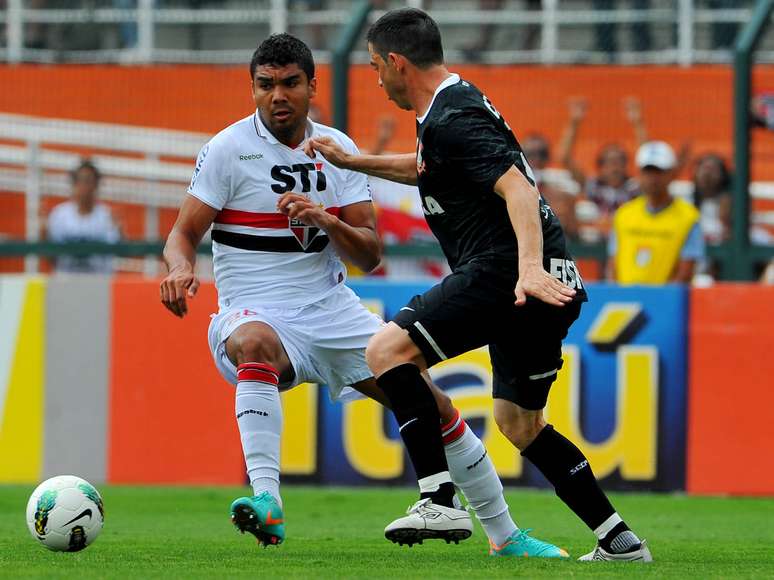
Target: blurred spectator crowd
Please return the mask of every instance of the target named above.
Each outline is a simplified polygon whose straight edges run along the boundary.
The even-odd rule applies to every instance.
[[[604,243],[608,257],[605,275],[608,280],[629,284],[707,283],[719,276],[718,266],[706,256],[705,245],[718,245],[730,240],[732,205],[731,189],[732,177],[729,161],[722,155],[709,151],[694,154],[689,141],[680,144],[676,151],[667,142],[650,140],[641,103],[631,96],[622,103],[621,111],[631,126],[637,151],[629,151],[620,143],[607,143],[598,150],[593,167],[585,166],[575,159],[574,150],[590,105],[584,98],[573,98],[568,103],[568,118],[555,153],[549,139],[538,133],[527,134],[520,143],[536,177],[538,188],[559,218],[571,243]],[[387,243],[415,242],[429,239],[414,189],[406,186],[399,192],[394,184],[374,182],[374,199],[378,206],[381,232]],[[371,152],[379,153],[388,148],[395,122],[386,117],[379,120],[378,141]],[[761,245],[774,245],[774,237],[764,228],[753,225],[750,230],[751,243]],[[755,101],[753,123],[766,127],[766,107]],[[672,187],[673,182],[681,174],[690,176],[690,189]],[[434,274],[442,265],[429,261],[420,266],[419,272]],[[774,266],[764,271],[762,278],[774,280]]]
[[[623,101],[621,112],[631,125],[637,147],[631,172],[631,153],[620,143],[609,143],[599,149],[593,167],[581,166],[573,154],[589,105],[583,98],[569,100],[567,122],[558,145],[555,160],[548,139],[540,134],[529,134],[522,142],[524,151],[537,176],[539,189],[559,217],[570,240],[590,243],[606,242],[608,255],[607,278],[623,283],[705,282],[717,276],[717,266],[705,256],[704,244],[717,245],[729,240],[731,230],[731,171],[728,160],[720,154],[708,151],[693,155],[689,141],[681,144],[676,153],[668,143],[650,140],[640,102],[632,97]],[[677,176],[689,172],[691,183],[689,194],[675,197],[671,185]],[[774,238],[763,228],[754,225],[750,231],[751,242],[760,245],[774,245]],[[767,126],[765,107],[756,101],[754,108],[756,125]]]

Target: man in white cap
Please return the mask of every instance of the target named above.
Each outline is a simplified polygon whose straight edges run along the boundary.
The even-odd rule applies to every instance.
[[[608,244],[608,279],[623,284],[662,284],[671,282],[686,283],[692,279],[696,262],[704,257],[704,243],[699,224],[699,211],[687,201],[671,197],[668,187],[674,176],[677,163],[674,151],[667,143],[660,141],[648,141],[639,148],[636,158],[642,195],[622,205],[614,216],[613,225]]]

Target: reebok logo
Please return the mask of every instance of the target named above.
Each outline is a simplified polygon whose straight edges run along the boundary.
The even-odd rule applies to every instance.
[[[261,416],[267,417],[269,416],[268,412],[262,411],[263,410],[258,410],[248,409],[237,414],[236,417],[238,419],[245,415],[251,414],[255,414]]]
[[[258,153],[256,154],[252,154],[240,155],[239,158],[240,161],[249,160],[259,160],[263,158],[263,154]]]
[[[588,460],[585,460],[570,470],[569,475],[574,475],[589,464]]]

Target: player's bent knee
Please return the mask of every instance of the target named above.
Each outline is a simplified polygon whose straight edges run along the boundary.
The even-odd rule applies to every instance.
[[[501,433],[515,446],[522,451],[534,440],[546,424],[541,413],[536,412],[518,413],[502,413],[495,410],[495,420]]]
[[[378,376],[401,362],[400,357],[399,345],[388,326],[371,337],[366,348],[366,361],[370,369]]]
[[[406,331],[402,329],[393,323],[389,324],[370,338],[366,351],[366,361],[369,367],[376,377],[396,366],[406,363],[412,363],[424,370],[421,355]]]
[[[228,338],[228,345],[229,354],[232,354],[236,364],[241,364],[247,362],[260,362],[268,364],[278,369],[281,365],[282,348],[277,337],[271,332],[265,332],[258,330],[249,332],[237,333]]]
[[[373,373],[377,377],[388,369],[389,362],[392,352],[388,349],[389,341],[379,332],[370,338],[366,348],[366,362]]]

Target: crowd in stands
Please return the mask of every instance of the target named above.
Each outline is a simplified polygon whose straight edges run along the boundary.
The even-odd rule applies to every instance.
[[[692,155],[690,142],[682,143],[677,152],[667,143],[650,139],[639,100],[631,98],[623,102],[623,113],[631,124],[637,147],[635,162],[636,173],[630,173],[630,153],[619,143],[608,143],[598,151],[594,168],[584,167],[575,160],[573,151],[589,106],[584,99],[570,99],[567,123],[559,143],[556,163],[561,169],[551,171],[552,162],[549,141],[541,135],[529,135],[522,141],[525,154],[536,171],[540,191],[560,218],[570,239],[587,242],[606,241],[608,253],[607,277],[620,283],[652,283],[705,281],[716,276],[718,266],[706,259],[704,244],[721,244],[729,239],[731,230],[731,170],[727,159],[713,151]],[[671,194],[670,182],[690,167],[692,182],[689,196],[676,197]],[[766,230],[754,225],[749,232],[752,244],[771,245],[774,240]],[[765,116],[761,112],[758,125],[767,126]]]
[[[632,165],[629,150],[617,143],[609,143],[599,149],[593,168],[584,166],[574,157],[575,142],[580,137],[588,105],[582,98],[569,101],[567,124],[561,136],[555,160],[549,139],[539,134],[529,134],[522,141],[523,150],[534,172],[538,188],[559,218],[571,242],[605,243],[608,255],[606,278],[623,284],[707,281],[717,276],[717,265],[706,257],[705,245],[721,244],[729,239],[731,228],[731,172],[728,161],[718,153],[706,152],[692,156],[689,144],[683,144],[677,153],[666,142],[650,139],[639,102],[631,97],[622,104],[622,113],[630,122],[637,146]],[[53,241],[119,241],[120,233],[106,206],[97,201],[100,173],[92,163],[85,161],[72,172],[73,198],[54,208],[48,219],[47,237]],[[372,187],[379,220],[379,233],[387,244],[425,242],[431,239],[414,188],[372,179]],[[393,259],[386,261],[382,274],[409,276],[420,274],[441,275],[447,270],[442,259]],[[109,272],[112,268],[111,258],[89,257],[61,257],[55,267],[61,271]],[[375,142],[363,148],[376,155],[387,150],[397,126],[394,117],[388,115],[378,118]],[[691,167],[692,183],[689,195],[674,196],[669,184],[687,167]],[[771,234],[754,225],[749,233],[753,244],[774,244]],[[320,109],[314,108],[309,113],[313,120],[325,122]],[[774,282],[774,265],[765,270],[762,279]],[[759,124],[765,126],[766,120],[761,113]]]

